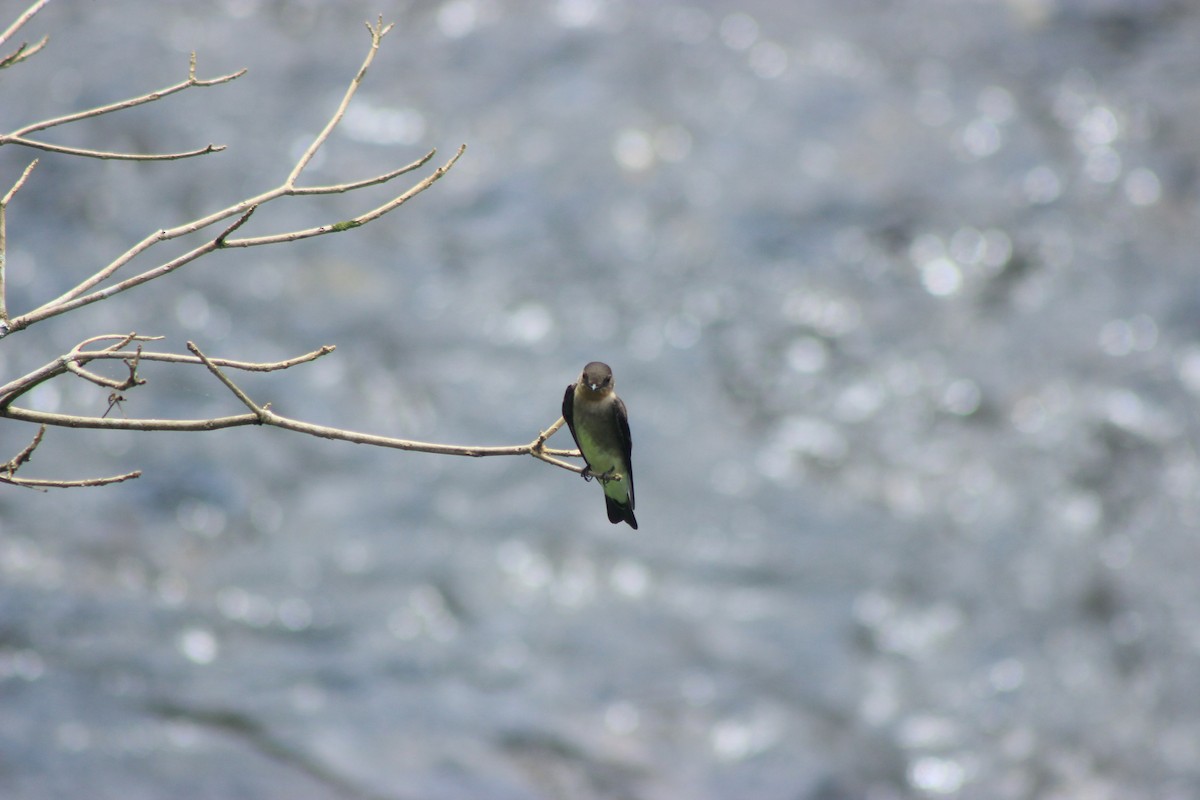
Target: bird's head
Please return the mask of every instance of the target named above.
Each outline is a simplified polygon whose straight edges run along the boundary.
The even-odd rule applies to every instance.
[[[613,375],[609,366],[601,362],[591,362],[584,367],[579,379],[579,385],[591,397],[598,399],[611,393],[614,387]]]

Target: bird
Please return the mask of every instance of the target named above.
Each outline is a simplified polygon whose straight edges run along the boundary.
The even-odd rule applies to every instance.
[[[586,463],[582,474],[585,479],[598,478],[605,495],[608,519],[612,524],[626,523],[635,530],[639,527],[634,515],[635,499],[631,457],[631,437],[626,406],[615,392],[612,370],[607,364],[593,360],[585,366],[576,382],[567,387],[563,398],[562,415]]]

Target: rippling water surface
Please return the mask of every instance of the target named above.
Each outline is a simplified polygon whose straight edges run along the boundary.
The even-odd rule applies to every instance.
[[[0,343],[6,377],[35,368],[91,334],[136,330],[228,358],[274,360],[336,343],[336,354],[285,373],[243,379],[251,396],[297,418],[399,437],[482,445],[526,443],[556,419],[563,388],[590,359],[610,362],[632,418],[641,531],[608,525],[597,487],[530,459],[463,459],[380,450],[257,428],[189,435],[50,431],[27,475],[75,477],[144,469],[143,478],[113,488],[0,494],[0,793],[6,798],[805,798],[1186,798],[1200,795],[1200,591],[1195,576],[1200,499],[1200,273],[1196,270],[1199,17],[1187,2],[940,2],[686,4],[456,0],[384,7],[395,24],[345,121],[306,174],[309,186],[365,177],[466,142],[468,153],[439,185],[367,228],[301,243],[217,254],[133,292],[33,327]],[[368,5],[234,0],[219,4],[51,4],[25,32],[52,41],[33,61],[0,73],[4,129],[180,81],[194,48],[202,78],[249,66],[243,79],[46,134],[67,144],[158,150],[229,144],[205,160],[140,166],[46,156],[9,211],[10,306],[22,311],[61,293],[143,236],[274,186],[329,117],[367,49]],[[206,373],[150,364],[122,407],[128,416],[219,416],[242,406]],[[329,199],[295,198],[261,210],[244,231],[253,236],[350,218],[399,192],[391,185]],[[102,390],[61,380],[29,401],[46,410],[103,411]],[[32,153],[0,150],[0,185],[10,185]],[[34,434],[12,421],[0,427],[6,459]]]

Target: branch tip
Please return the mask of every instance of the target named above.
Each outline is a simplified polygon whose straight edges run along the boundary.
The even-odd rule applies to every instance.
[[[226,228],[214,241],[214,246],[218,249],[226,247],[226,243],[228,236],[234,232],[247,222],[257,209],[258,205],[252,205],[231,225]]]
[[[389,23],[385,26],[383,20],[383,15],[379,14],[376,23],[372,24],[369,20],[365,24],[372,38],[373,47],[377,47],[384,36],[393,29],[395,23]]]
[[[192,340],[186,343],[189,350],[248,408],[255,416],[260,424],[266,420],[268,412],[266,408],[258,405],[252,400],[211,360],[203,353],[199,349]]]
[[[32,171],[38,164],[40,159],[34,158],[24,170],[19,178],[6,194],[0,200],[0,209],[5,208],[11,201],[18,191],[22,188]]]
[[[49,36],[44,36],[41,40],[31,46],[26,42],[22,42],[15,51],[0,59],[0,69],[6,68],[22,62],[39,52],[48,42]]]
[[[131,472],[119,475],[77,480],[56,480],[20,478],[0,475],[0,483],[23,487],[45,492],[52,488],[76,488],[102,486],[114,484],[141,477],[142,471],[136,470]]]
[[[46,431],[46,425],[42,424],[39,428],[32,441],[8,462],[3,466],[7,474],[10,479],[23,464],[27,463],[31,458],[33,453],[42,441]]]
[[[0,35],[0,45],[4,45],[15,34],[34,16],[47,4],[48,0],[36,0],[6,29]],[[44,36],[41,40],[30,48],[27,42],[21,42],[16,51],[0,60],[0,69],[16,64],[30,57],[42,49],[48,41],[48,36]]]
[[[31,460],[32,454],[41,443],[46,431],[46,424],[41,424],[31,443],[6,464],[0,465],[0,483],[45,491],[49,488],[67,488],[106,485],[140,477],[141,470],[114,476],[77,480],[56,480],[20,478],[15,475],[20,467]]]

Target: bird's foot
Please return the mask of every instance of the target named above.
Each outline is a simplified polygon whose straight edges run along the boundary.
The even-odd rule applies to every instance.
[[[589,467],[585,466],[580,474],[585,480],[590,482],[593,478],[603,483],[622,480],[621,473],[613,469],[600,473],[596,473]]]

